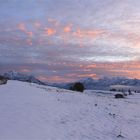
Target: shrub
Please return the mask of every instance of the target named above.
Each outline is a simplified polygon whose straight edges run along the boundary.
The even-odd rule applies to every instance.
[[[75,92],[76,91],[83,92],[84,90],[84,85],[82,83],[78,82],[74,84],[72,88]]]
[[[5,77],[1,76],[0,77],[0,86],[2,84],[6,84],[7,83],[7,79]]]
[[[113,88],[114,89],[110,89],[110,91],[117,91],[117,90]]]
[[[115,98],[124,98],[124,95],[122,94],[115,94]]]
[[[128,91],[129,95],[132,95],[132,93],[130,89]]]

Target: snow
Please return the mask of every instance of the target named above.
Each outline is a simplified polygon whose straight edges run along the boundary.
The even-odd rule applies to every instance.
[[[140,86],[134,86],[120,85],[112,85],[111,84],[110,89],[122,90],[122,89],[126,91],[130,90],[135,91],[140,91]]]
[[[119,140],[140,140],[140,93],[136,93],[133,95],[128,96],[124,99],[115,99],[113,94],[110,92],[86,90],[84,93],[80,93],[52,87],[46,86],[37,85],[32,83],[28,83],[16,81],[8,81],[7,85],[0,85],[0,140],[53,140]]]

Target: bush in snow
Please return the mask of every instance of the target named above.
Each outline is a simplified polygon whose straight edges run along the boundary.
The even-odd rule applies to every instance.
[[[0,85],[5,84],[7,83],[7,79],[5,77],[1,76],[0,77]]]
[[[84,91],[84,85],[82,83],[78,82],[74,84],[73,87],[71,87],[72,90],[82,92]]]
[[[132,93],[130,89],[128,91],[129,95],[132,95]]]
[[[113,88],[114,89],[110,89],[110,91],[117,91],[117,90]]]
[[[115,98],[124,98],[124,95],[122,94],[115,94]]]

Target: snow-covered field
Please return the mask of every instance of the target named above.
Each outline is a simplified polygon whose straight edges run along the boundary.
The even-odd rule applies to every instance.
[[[43,140],[107,140],[140,140],[140,93],[136,93],[133,95],[128,96],[124,99],[115,99],[113,94],[104,93],[101,91],[85,91],[85,93],[81,93],[50,87],[40,86],[38,85],[15,81],[8,81],[8,84],[4,85],[0,85],[0,140]]]

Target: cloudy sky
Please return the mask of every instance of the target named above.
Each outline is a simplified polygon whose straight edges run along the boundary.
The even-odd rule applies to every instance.
[[[45,80],[51,82],[66,82],[80,79],[85,77],[100,78],[106,76],[110,77],[115,76],[123,76],[131,78],[140,78],[140,0],[0,0],[0,73],[6,72],[12,70],[34,75],[41,80]]]

